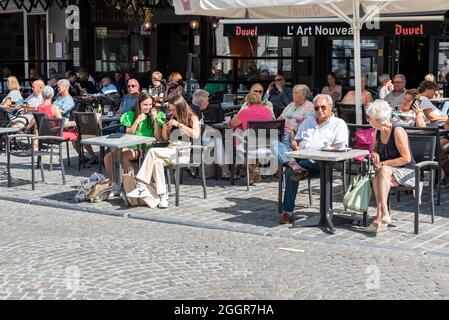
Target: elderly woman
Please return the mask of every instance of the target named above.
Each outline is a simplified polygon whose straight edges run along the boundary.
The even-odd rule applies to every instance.
[[[67,120],[69,120],[71,111],[75,108],[75,104],[73,99],[69,93],[70,87],[70,83],[67,79],[62,79],[57,82],[58,90],[58,94],[54,102],[55,105],[59,108],[63,118]]]
[[[366,89],[367,79],[363,76],[361,80],[362,93],[362,97],[361,101],[362,105],[366,107],[367,106],[372,102],[373,102],[373,98],[371,92]],[[356,104],[356,93],[354,89],[353,91],[349,91],[343,99],[341,104]]]
[[[284,141],[289,145],[292,139],[292,135],[295,136],[298,129],[305,119],[315,116],[315,112],[313,103],[307,99],[309,99],[311,95],[311,92],[308,86],[304,85],[296,85],[293,89],[293,102],[286,107],[283,112],[279,118],[279,120],[285,120],[285,132]]]
[[[273,104],[269,101],[265,99],[264,100],[264,95],[265,91],[263,86],[259,83],[255,83],[251,88],[250,93],[255,93],[259,94],[262,100],[262,105],[269,108],[271,111],[273,115],[273,118],[275,118],[273,107]],[[248,104],[246,101],[242,106],[240,110],[240,112],[248,108]]]
[[[376,199],[377,209],[377,215],[374,221],[367,229],[367,231],[376,233],[386,231],[388,226],[392,222],[388,204],[388,196],[391,188],[399,186],[415,186],[415,174],[414,169],[416,164],[411,151],[407,133],[403,128],[395,125],[391,122],[392,113],[392,109],[387,101],[377,100],[368,107],[367,112],[370,125],[376,129],[372,149],[372,156],[374,168],[376,172],[376,176],[373,180],[373,187]]]
[[[426,128],[425,116],[420,106],[420,99],[416,100],[419,95],[419,91],[416,89],[412,89],[405,93],[403,102],[398,109],[394,111],[393,116],[393,123],[401,126],[408,127]]]

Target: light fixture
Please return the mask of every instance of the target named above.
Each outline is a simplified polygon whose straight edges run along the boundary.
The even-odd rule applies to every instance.
[[[190,28],[193,30],[198,30],[200,26],[200,22],[197,20],[195,19],[191,21],[190,24]]]
[[[218,29],[219,25],[220,24],[216,21],[215,21],[211,23],[211,28],[214,29]]]
[[[144,31],[147,32],[151,32],[153,28],[152,21],[153,14],[152,13],[151,9],[147,8],[148,9],[145,9],[144,27]]]

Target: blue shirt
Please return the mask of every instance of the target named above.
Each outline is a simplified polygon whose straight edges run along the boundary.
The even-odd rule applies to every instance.
[[[61,114],[63,118],[68,120],[70,118],[70,114],[71,110],[75,107],[75,104],[73,99],[70,95],[64,97],[58,96],[54,102],[55,105],[59,107]]]
[[[139,97],[137,96],[133,96],[129,94],[128,94],[124,97],[119,110],[117,113],[123,115],[130,111],[134,111],[135,107]]]
[[[8,95],[3,99],[2,104],[5,104],[6,100],[9,99],[14,103],[17,104],[23,104],[24,102],[24,100],[20,92],[21,91],[15,90],[11,91],[10,91]]]
[[[117,93],[118,91],[117,92],[117,87],[115,85],[111,84],[107,86],[102,88],[101,91],[104,95],[112,94],[113,93]]]

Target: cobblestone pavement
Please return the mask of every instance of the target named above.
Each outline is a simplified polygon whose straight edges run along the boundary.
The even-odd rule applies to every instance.
[[[0,299],[177,299],[354,299],[449,299],[449,258],[440,256],[354,246],[258,236],[233,232],[212,230],[91,214],[76,211],[49,209],[44,207],[0,201],[0,294]]]
[[[74,200],[80,181],[91,175],[99,167],[87,168],[78,173],[77,166],[77,159],[72,157],[72,168],[67,168],[67,185],[63,186],[60,172],[56,165],[53,172],[46,171],[46,183],[40,182],[40,172],[36,174],[37,183],[35,192],[31,191],[30,179],[31,179],[29,159],[13,158],[12,176],[16,179],[12,188],[7,188],[6,179],[0,180],[0,200],[19,202],[107,215],[219,230],[311,241],[332,244],[339,243],[357,247],[369,247],[375,249],[392,249],[418,253],[426,252],[449,256],[449,204],[448,189],[443,190],[441,206],[436,206],[436,224],[430,224],[430,210],[428,189],[425,190],[420,218],[420,235],[413,235],[414,201],[412,195],[404,195],[399,203],[392,196],[392,210],[393,218],[398,219],[393,227],[386,233],[375,236],[365,233],[361,227],[352,225],[352,220],[337,228],[337,235],[331,236],[316,228],[294,229],[289,226],[278,225],[277,204],[278,184],[276,180],[271,181],[266,179],[248,192],[243,185],[244,181],[239,181],[236,186],[230,186],[229,181],[217,181],[208,178],[208,200],[203,199],[200,180],[185,178],[185,185],[181,185],[181,207],[174,207],[174,197],[170,198],[171,207],[167,210],[152,210],[146,207],[125,208],[118,199],[94,204],[88,203],[75,203]],[[302,181],[297,200],[297,214],[309,215],[318,213],[319,179],[313,179],[313,190],[314,206],[309,207],[306,183]],[[334,192],[334,205],[337,211],[341,210],[342,189],[340,175],[336,173]],[[0,156],[0,165],[6,161],[5,156]],[[375,212],[374,206],[369,210],[372,216]],[[43,161],[48,164],[48,158]],[[72,149],[71,154],[76,154]]]

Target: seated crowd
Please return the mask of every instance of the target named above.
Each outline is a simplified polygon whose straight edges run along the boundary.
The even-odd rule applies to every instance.
[[[151,73],[151,85],[145,93],[138,81],[128,75],[114,74],[114,80],[104,76],[98,86],[86,70],[80,70],[80,76],[73,72],[67,72],[63,80],[55,74],[46,86],[42,80],[35,80],[32,84],[32,92],[25,100],[22,96],[19,83],[13,75],[7,78],[8,92],[0,107],[10,120],[14,117],[18,106],[27,105],[21,110],[29,119],[28,129],[37,130],[32,116],[32,112],[43,112],[50,118],[63,118],[69,128],[75,127],[71,121],[71,115],[75,107],[73,96],[81,96],[96,90],[96,94],[103,95],[118,94],[123,96],[115,113],[121,116],[120,124],[124,127],[127,134],[150,137],[162,142],[169,142],[182,138],[184,142],[200,138],[204,115],[209,103],[209,95],[220,89],[220,84],[195,91],[191,105],[186,101],[182,75],[173,72],[166,83],[160,72]],[[305,149],[320,149],[327,145],[334,147],[349,144],[349,132],[347,124],[334,113],[335,103],[356,104],[355,91],[350,91],[343,97],[342,87],[338,85],[335,74],[330,73],[321,94],[314,97],[308,86],[300,84],[288,89],[284,75],[278,75],[266,91],[262,84],[254,84],[239,111],[228,123],[229,128],[234,130],[237,137],[248,129],[248,121],[260,121],[285,120],[285,127],[281,141],[275,141],[271,146],[273,152],[286,169],[286,187],[283,202],[283,213],[279,221],[284,224],[292,222],[299,182],[311,175],[319,173],[320,169],[316,162],[308,160],[300,161],[286,156],[287,152]],[[439,85],[430,79],[423,81],[418,89],[406,90],[406,76],[398,74],[392,80],[387,76],[380,77],[379,96],[384,99],[374,101],[372,93],[366,89],[366,77],[362,78],[362,93],[361,102],[366,110],[369,124],[375,129],[371,153],[376,174],[373,184],[377,207],[377,217],[368,229],[374,232],[384,231],[391,222],[387,199],[390,188],[400,185],[413,187],[415,162],[411,153],[407,135],[403,127],[425,127],[436,122],[442,122],[449,128],[448,116],[440,111],[431,101]],[[165,167],[174,165],[176,150],[172,148],[149,147],[141,167],[136,176],[136,189],[126,195],[131,198],[141,198],[152,208],[167,208],[169,203],[165,177]],[[136,146],[122,151],[123,167],[128,170],[133,167],[132,161],[144,156]],[[65,129],[64,139],[72,141],[76,150],[80,152],[77,129]],[[257,163],[250,165],[250,185],[262,181]],[[114,164],[111,153],[103,158],[107,174],[111,177]],[[222,165],[223,178],[229,178],[234,174],[227,165]],[[85,147],[93,163],[99,160],[91,147]],[[241,139],[236,139],[236,150],[242,150]],[[189,153],[182,156],[181,162],[190,162]],[[114,193],[120,194],[121,186],[113,186]],[[447,137],[441,141],[442,145],[449,144]],[[223,76],[218,72],[214,75],[220,80]]]

